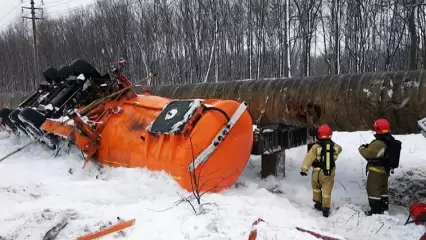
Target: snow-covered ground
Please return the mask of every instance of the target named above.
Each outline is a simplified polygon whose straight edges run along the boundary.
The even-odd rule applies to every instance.
[[[62,153],[56,159],[43,145],[35,144],[0,163],[0,239],[42,239],[45,233],[65,216],[69,217],[69,223],[60,233],[56,239],[73,239],[110,222],[116,222],[117,217],[124,219],[136,219],[135,225],[125,231],[126,237],[113,234],[103,239],[190,239],[242,239],[247,240],[253,221],[260,217],[265,221],[258,225],[258,239],[300,239],[307,240],[316,238],[306,233],[299,232],[295,227],[300,227],[343,239],[391,239],[418,240],[425,231],[425,227],[412,224],[404,226],[409,205],[425,194],[424,187],[426,180],[426,140],[420,135],[397,136],[403,143],[401,165],[390,178],[391,188],[391,203],[396,203],[401,206],[391,205],[389,214],[367,217],[363,213],[368,207],[365,185],[365,163],[358,153],[357,148],[361,144],[373,139],[373,132],[362,132],[346,133],[334,133],[333,139],[343,146],[343,152],[337,163],[337,175],[332,197],[332,211],[329,218],[324,218],[321,213],[313,209],[311,197],[310,176],[304,178],[298,174],[307,146],[287,150],[286,175],[285,180],[278,180],[271,177],[265,180],[259,179],[260,162],[258,157],[253,157],[250,161],[235,187],[219,194],[205,194],[201,200],[205,203],[213,203],[205,207],[209,212],[196,216],[188,203],[175,204],[182,198],[178,195],[189,196],[172,179],[163,173],[154,173],[143,169],[109,168],[100,168],[92,163],[82,169],[83,161],[75,149],[70,154]],[[3,156],[29,141],[2,134],[0,141],[0,156]]]

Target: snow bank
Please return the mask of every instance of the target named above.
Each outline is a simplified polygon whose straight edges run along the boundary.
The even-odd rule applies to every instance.
[[[312,208],[310,177],[299,176],[300,166],[306,151],[306,146],[287,150],[286,177],[283,181],[271,177],[265,180],[259,179],[260,162],[258,157],[253,157],[235,187],[220,194],[207,194],[201,199],[205,203],[215,203],[206,207],[211,211],[201,215],[195,215],[188,203],[176,204],[180,199],[179,195],[189,196],[172,178],[161,172],[150,172],[144,169],[133,169],[100,167],[91,162],[82,170],[83,161],[79,152],[74,149],[69,155],[64,153],[56,158],[52,157],[53,153],[41,145],[34,145],[0,163],[0,236],[7,239],[42,239],[45,233],[65,216],[70,219],[69,223],[61,232],[56,239],[73,239],[90,231],[95,231],[110,221],[114,223],[117,217],[124,219],[136,218],[136,225],[126,231],[126,236],[118,239],[226,239],[247,240],[252,222],[260,217],[266,221],[258,224],[258,239],[317,239],[312,236],[298,231],[295,227],[300,227],[343,239],[395,239],[418,240],[424,231],[424,227],[414,225],[402,226],[407,216],[407,206],[395,206],[394,203],[406,205],[414,201],[404,189],[394,189],[403,183],[410,187],[412,180],[425,181],[426,159],[426,140],[420,135],[396,136],[404,142],[400,169],[396,169],[390,180],[392,189],[390,211],[387,215],[366,217],[363,212],[368,206],[364,184],[365,178],[365,164],[357,152],[358,145],[371,140],[373,136],[371,132],[357,132],[353,133],[335,133],[333,139],[344,147],[337,164],[337,175],[333,193],[331,214],[329,218],[323,218],[321,213]],[[1,135],[0,141],[0,155],[5,155],[29,141]],[[403,193],[408,198],[403,201],[397,195]],[[102,239],[115,239],[116,233]]]

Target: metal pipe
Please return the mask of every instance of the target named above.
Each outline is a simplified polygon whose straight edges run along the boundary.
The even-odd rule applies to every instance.
[[[323,123],[327,123],[336,131],[350,131],[371,130],[375,119],[385,117],[392,123],[392,132],[398,134],[418,133],[420,130],[416,121],[426,116],[426,71],[400,71],[398,72],[385,72],[350,74],[274,79],[244,80],[213,83],[207,83],[155,86],[151,87],[152,94],[178,99],[199,98],[212,98],[231,99],[248,103],[248,109],[255,124],[281,123],[290,125],[311,126],[317,126]],[[17,94],[0,94],[0,106],[5,107],[15,107],[20,103],[16,100],[23,101],[31,93]],[[137,88],[136,91],[142,93],[143,88]]]
[[[350,131],[371,130],[375,119],[382,117],[388,118],[392,125],[392,132],[398,134],[418,133],[420,130],[417,125],[417,120],[426,116],[426,71],[401,71],[397,72],[385,72],[335,75],[274,79],[246,80],[213,83],[155,86],[151,87],[152,94],[176,99],[193,98],[213,98],[230,99],[247,102],[249,106],[249,111],[256,124],[279,123],[304,126],[317,126],[326,122],[336,131]]]

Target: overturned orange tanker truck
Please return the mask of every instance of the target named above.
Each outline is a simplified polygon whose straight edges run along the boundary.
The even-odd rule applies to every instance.
[[[0,111],[1,124],[16,135],[27,136],[45,144],[58,152],[67,141],[77,146],[84,154],[87,163],[90,158],[108,166],[141,167],[156,171],[164,171],[174,178],[182,187],[190,191],[196,187],[201,192],[217,192],[232,186],[243,170],[251,154],[262,155],[262,177],[272,174],[283,176],[285,164],[285,149],[306,144],[314,140],[316,125],[326,123],[341,131],[369,130],[375,118],[384,116],[389,118],[396,132],[407,133],[419,131],[415,121],[425,116],[424,85],[426,74],[420,71],[415,72],[375,73],[297,78],[253,80],[162,86],[155,86],[148,89],[138,87],[126,78],[122,71],[124,60],[107,74],[101,75],[89,62],[79,59],[58,69],[51,67],[43,72],[45,80],[36,92],[27,95],[18,106],[4,106]],[[259,125],[253,132],[253,124]]]
[[[40,128],[45,131],[69,139],[83,151],[87,160],[94,157],[101,163],[112,166],[143,167],[156,171],[164,171],[173,177],[184,189],[191,190],[198,184],[198,190],[216,192],[233,185],[243,170],[250,156],[252,144],[252,121],[245,104],[230,100],[204,100],[200,99],[186,100],[173,100],[148,94],[138,95],[130,91],[119,98],[106,100],[89,111],[83,108],[68,115],[74,121],[70,124],[65,124],[61,121],[46,119]]]
[[[170,175],[185,189],[192,191],[196,185],[198,190],[204,192],[208,191],[215,192],[228,188],[234,184],[244,168],[250,156],[253,141],[252,122],[245,103],[239,103],[233,100],[203,99],[180,100],[154,96],[147,93],[138,95],[131,88],[132,84],[121,72],[121,65],[114,69],[108,77],[100,76],[90,64],[81,60],[76,60],[67,67],[69,71],[65,74],[52,68],[45,72],[47,81],[58,86],[50,89],[56,89],[62,86],[62,90],[54,91],[46,89],[28,99],[15,110],[3,109],[2,114],[3,123],[12,131],[27,135],[37,140],[43,141],[53,148],[59,148],[61,141],[68,140],[82,150],[86,160],[93,159],[110,166],[141,167],[156,171],[164,171]],[[85,98],[98,94],[98,98],[85,106],[73,96]],[[42,98],[51,100],[40,104]]]

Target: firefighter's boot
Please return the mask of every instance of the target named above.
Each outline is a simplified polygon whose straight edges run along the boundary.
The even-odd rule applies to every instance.
[[[328,208],[322,208],[322,212],[324,217],[328,217],[330,213],[330,209]]]
[[[316,209],[320,211],[322,211],[322,203],[320,202],[315,202],[314,207]]]
[[[383,214],[382,205],[382,204],[381,200],[369,199],[371,210],[365,212],[366,215],[369,216],[373,215],[374,214]]]

